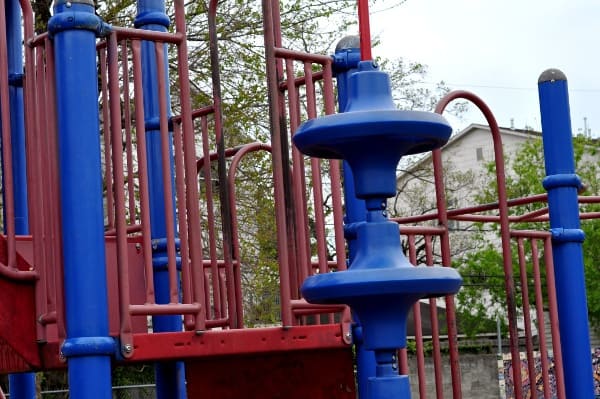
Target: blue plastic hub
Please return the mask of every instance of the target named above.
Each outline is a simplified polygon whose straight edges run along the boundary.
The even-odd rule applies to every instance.
[[[402,156],[430,151],[444,145],[450,137],[452,128],[440,114],[418,111],[398,111],[393,103],[388,74],[375,69],[372,62],[360,62],[359,71],[349,78],[349,99],[345,113],[329,115],[310,120],[300,126],[293,139],[294,143],[304,154],[320,158],[343,159],[349,163],[354,174],[357,198],[380,197],[388,198],[396,194],[396,166]]]
[[[397,110],[392,99],[389,77],[370,62],[361,62],[356,73],[350,77],[348,103],[344,113],[326,116],[311,120],[300,126],[293,138],[295,145],[305,154],[315,157],[346,160],[352,169],[357,197],[365,199],[367,221],[359,223],[356,229],[356,253],[349,271],[314,275],[307,279],[302,288],[303,295],[310,303],[344,303],[350,305],[362,324],[365,348],[376,351],[380,359],[391,356],[396,348],[404,347],[406,343],[406,317],[412,305],[421,298],[454,294],[459,290],[462,280],[456,270],[448,267],[432,266],[411,266],[402,252],[398,225],[388,220],[385,210],[387,198],[396,195],[396,167],[402,156],[434,150],[445,144],[451,135],[451,127],[441,115],[427,112]],[[393,376],[378,373],[374,387],[382,383],[393,391],[404,391],[403,384]],[[390,362],[378,362],[378,369],[391,371]]]

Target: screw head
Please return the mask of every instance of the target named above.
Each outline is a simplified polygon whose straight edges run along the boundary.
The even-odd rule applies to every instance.
[[[130,344],[125,344],[124,346],[123,344],[122,351],[126,354],[130,354],[133,350],[133,346]]]

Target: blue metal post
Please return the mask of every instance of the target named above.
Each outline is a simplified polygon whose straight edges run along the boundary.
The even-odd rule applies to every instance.
[[[584,234],[580,227],[578,203],[578,190],[581,186],[581,181],[575,173],[567,80],[565,75],[559,70],[549,69],[541,74],[538,82],[544,150],[546,174],[543,184],[548,193],[548,201],[552,239],[561,344],[563,356],[563,365],[567,398],[588,399],[594,398],[594,384],[591,355],[582,247]]]
[[[360,38],[356,36],[347,36],[338,42],[335,52],[333,64],[337,82],[338,107],[340,112],[344,112],[348,102],[348,88],[350,76],[357,71],[360,60]],[[365,201],[356,197],[353,174],[348,162],[343,160],[345,219],[344,234],[348,244],[348,263],[350,268],[357,252],[356,229],[358,224],[366,222],[366,208]],[[353,338],[356,352],[357,376],[359,397],[367,397],[368,380],[376,375],[376,361],[374,352],[364,349],[362,328],[354,313]]]
[[[163,179],[163,173],[170,173],[174,193],[173,153],[169,145],[169,156],[171,160],[171,170],[163,171],[162,164],[159,102],[166,100],[158,97],[158,78],[157,63],[153,43],[145,41],[142,45],[142,60],[145,118],[149,180],[151,228],[151,233],[154,244],[153,262],[154,268],[154,283],[157,303],[170,303],[166,248],[167,226],[165,210]],[[183,362],[162,362],[155,365],[155,372],[157,395],[157,399],[183,399],[187,398],[185,383],[185,371]],[[137,0],[137,15],[135,21],[136,28],[162,32],[167,32],[170,22],[165,10],[165,0]],[[157,332],[180,331],[182,327],[181,316],[154,316],[153,321],[153,330]],[[167,100],[170,110],[170,97],[167,86]],[[168,71],[166,56],[164,59],[165,71]],[[163,78],[168,82],[168,72]]]
[[[25,139],[23,89],[23,61],[21,21],[21,10],[18,0],[9,0],[5,3],[6,21],[9,83],[10,87],[11,133],[15,214],[15,232],[19,235],[29,234],[28,217]],[[35,399],[36,393],[35,372],[9,375],[10,393],[13,399]]]
[[[61,349],[68,363],[70,397],[74,399],[111,399],[111,357],[115,352],[115,342],[109,335],[104,241],[101,167],[96,55],[96,37],[104,34],[107,27],[95,14],[93,0],[56,0],[54,8],[54,15],[49,22],[49,31],[54,41],[56,76],[56,98],[63,243],[66,328],[67,337]]]

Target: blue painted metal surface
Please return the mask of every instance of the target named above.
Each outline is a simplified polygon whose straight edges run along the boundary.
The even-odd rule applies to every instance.
[[[585,236],[580,228],[578,202],[577,197],[581,182],[575,173],[567,81],[565,76],[560,70],[552,69],[542,73],[538,82],[546,173],[543,183],[548,193],[548,201],[551,231],[553,240],[553,253],[560,331],[566,394],[567,398],[587,399],[594,398],[594,388],[584,272],[582,245]]]
[[[396,350],[406,346],[406,318],[411,307],[419,298],[457,293],[462,281],[455,269],[444,267],[411,266],[402,253],[398,224],[387,220],[386,199],[396,193],[396,166],[402,156],[432,150],[444,144],[450,138],[451,128],[442,116],[436,114],[413,111],[397,111],[393,103],[388,75],[378,70],[371,61],[359,62],[358,71],[348,79],[348,101],[344,113],[313,119],[300,126],[294,137],[294,143],[303,153],[312,156],[347,160],[352,170],[357,197],[365,200],[366,220],[356,226],[356,252],[350,268],[344,272],[320,274],[309,277],[302,286],[303,296],[311,303],[345,303],[351,306],[361,323],[365,349],[375,351],[375,376],[369,378],[364,399],[410,398],[408,376],[398,376]]]
[[[366,209],[364,200],[356,198],[354,179],[351,168],[347,161],[343,161],[344,195],[345,214],[344,221],[344,234],[348,247],[348,266],[352,268],[352,263],[356,255],[357,246],[356,239],[356,229],[358,225],[366,221]],[[336,47],[334,58],[333,67],[337,82],[337,92],[339,112],[344,112],[348,102],[348,86],[350,76],[357,71],[358,64],[360,60],[360,40],[358,36],[349,36],[342,39]],[[366,397],[367,393],[368,379],[376,375],[376,362],[374,352],[365,349],[362,330],[358,316],[354,313],[353,336],[353,342],[355,346],[357,369],[357,377],[359,397]]]
[[[163,173],[170,173],[172,192],[174,196],[174,164],[171,144],[169,148],[170,170],[163,171],[160,129],[159,123],[160,117],[159,107],[161,101],[167,100],[170,111],[170,98],[167,85],[167,99],[159,98],[158,89],[158,70],[153,42],[142,42],[142,74],[144,94],[144,103],[149,181],[151,232],[153,244],[154,285],[157,303],[170,303],[169,277],[167,266],[167,249],[165,244],[167,235],[167,223],[165,215],[165,202],[164,198]],[[187,398],[185,383],[185,371],[183,362],[160,362],[155,365],[157,399],[183,399]],[[135,21],[136,28],[164,32],[169,28],[170,20],[166,14],[164,0],[137,0],[137,14]],[[180,316],[153,316],[153,330],[157,332],[180,331],[182,327],[182,321]],[[167,57],[162,60],[165,66],[164,70],[168,71]],[[175,208],[170,211],[175,221]],[[164,76],[165,81],[168,82],[168,76]],[[172,141],[171,133],[168,140]]]
[[[55,3],[53,16],[49,22],[49,31],[54,41],[56,76],[56,97],[64,266],[64,281],[66,324],[65,354],[68,364],[70,397],[74,399],[111,399],[111,356],[114,352],[114,344],[109,346],[108,309],[105,262],[98,100],[96,54],[96,36],[108,27],[94,14],[94,3],[60,0]]]
[[[15,233],[19,235],[29,234],[27,191],[26,164],[23,91],[23,62],[21,20],[21,10],[18,0],[9,0],[5,3],[8,61],[10,110],[11,116],[11,138],[13,169],[15,215]],[[15,399],[35,399],[36,393],[35,373],[9,374],[9,386],[11,397]]]

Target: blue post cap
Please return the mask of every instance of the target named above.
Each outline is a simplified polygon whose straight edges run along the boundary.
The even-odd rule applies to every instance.
[[[396,193],[396,166],[402,156],[430,151],[440,147],[448,141],[452,131],[451,127],[441,115],[429,112],[397,110],[393,101],[389,76],[380,70],[370,61],[359,63],[359,71],[350,76],[348,105],[344,113],[325,116],[307,121],[299,127],[293,139],[295,144],[304,154],[321,158],[344,159],[349,162],[353,171],[357,198],[390,197]]]

